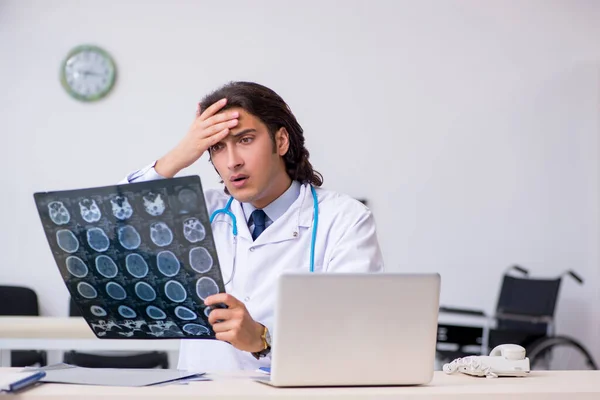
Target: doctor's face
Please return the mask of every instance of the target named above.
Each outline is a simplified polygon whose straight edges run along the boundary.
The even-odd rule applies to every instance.
[[[249,203],[258,208],[263,208],[279,197],[291,185],[291,179],[287,173],[283,158],[289,147],[288,134],[283,128],[276,132],[274,141],[271,137],[267,127],[260,119],[240,108],[233,108],[226,111],[239,111],[238,123],[226,138],[209,149],[212,162],[225,184],[230,194],[238,201]]]

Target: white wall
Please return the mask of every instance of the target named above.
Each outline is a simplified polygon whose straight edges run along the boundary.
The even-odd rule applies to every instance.
[[[32,192],[109,184],[164,153],[187,131],[200,96],[230,80],[253,80],[270,86],[285,98],[303,125],[314,165],[325,175],[326,187],[367,198],[376,216],[388,270],[401,271],[439,271],[443,278],[442,303],[493,309],[503,268],[518,262],[540,275],[551,276],[572,267],[587,279],[584,288],[565,280],[558,310],[559,331],[581,338],[600,358],[599,269],[599,207],[600,3],[592,1],[274,1],[26,1],[4,0],[0,2],[0,127],[2,135],[0,217],[4,227],[0,232],[0,283],[29,284],[39,292],[44,315],[66,314],[67,293],[57,273],[33,204]],[[113,95],[96,104],[82,104],[70,99],[60,86],[57,73],[62,58],[74,45],[96,43],[111,52],[118,65],[118,83]],[[207,187],[218,187],[218,179],[204,158],[186,172],[201,174]]]

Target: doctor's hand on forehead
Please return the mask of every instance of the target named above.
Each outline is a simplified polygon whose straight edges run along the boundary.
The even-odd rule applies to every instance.
[[[155,168],[156,172],[165,177],[170,178],[174,176],[181,170],[189,166],[199,159],[209,148],[222,140],[229,134],[229,130],[238,124],[239,113],[236,111],[230,111],[218,113],[227,103],[227,99],[224,98],[213,104],[204,111],[201,110],[200,104],[198,104],[195,119],[184,138],[178,144],[178,145],[157,161]]]
[[[264,349],[264,345],[261,337],[264,329],[263,325],[253,320],[244,304],[232,296],[226,293],[219,293],[206,298],[204,303],[208,306],[214,306],[220,304],[225,304],[229,308],[214,308],[209,315],[209,322],[212,326],[218,340],[228,342],[236,348],[243,351],[252,352],[258,352]]]

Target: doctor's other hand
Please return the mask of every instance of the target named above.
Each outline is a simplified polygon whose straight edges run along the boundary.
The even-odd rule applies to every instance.
[[[195,119],[184,138],[170,151],[164,156],[158,160],[155,166],[156,172],[165,177],[170,178],[174,176],[181,170],[189,166],[199,159],[210,147],[216,144],[223,139],[229,134],[229,130],[237,125],[239,113],[235,111],[218,112],[227,104],[227,99],[221,99],[202,112],[199,103],[198,105]]]
[[[244,304],[234,297],[226,293],[219,293],[206,298],[204,303],[208,306],[214,306],[220,303],[226,304],[229,308],[213,308],[209,315],[209,322],[212,326],[218,340],[229,342],[236,348],[243,351],[253,352],[257,352],[264,349],[263,342],[261,337],[264,329],[263,325],[253,320]]]

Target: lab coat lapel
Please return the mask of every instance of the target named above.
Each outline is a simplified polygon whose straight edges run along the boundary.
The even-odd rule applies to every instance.
[[[313,206],[312,196],[309,185],[302,185],[298,198],[283,215],[271,224],[257,239],[254,243],[254,247],[269,244],[278,243],[290,240],[295,240],[299,237],[301,229],[312,226]]]

